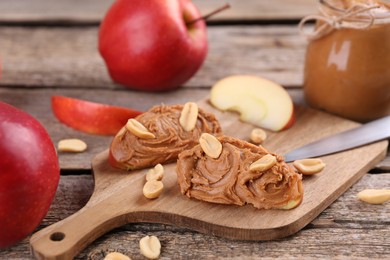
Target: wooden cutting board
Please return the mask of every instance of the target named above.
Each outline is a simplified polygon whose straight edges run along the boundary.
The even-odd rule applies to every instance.
[[[94,240],[110,230],[127,223],[144,222],[152,222],[170,224],[189,228],[204,233],[239,240],[268,240],[288,236],[300,230],[317,216],[371,168],[386,156],[387,140],[333,155],[321,157],[326,164],[325,170],[320,174],[303,178],[304,198],[300,206],[291,210],[258,210],[251,206],[220,205],[190,199],[180,193],[176,177],[175,164],[165,165],[164,190],[160,197],[154,200],[146,199],[142,193],[146,170],[128,172],[110,167],[107,161],[108,150],[97,155],[92,162],[95,184],[94,192],[86,206],[73,215],[34,234],[30,241],[34,255],[38,258],[53,259],[68,259],[73,257]],[[282,154],[323,137],[358,126],[358,124],[344,119],[311,109],[296,107],[296,124],[290,129],[277,133],[268,132],[268,139],[262,144],[270,151]],[[255,127],[240,121],[235,113],[217,111],[205,101],[198,102],[200,107],[215,114],[220,122],[225,134],[248,140],[250,131]]]

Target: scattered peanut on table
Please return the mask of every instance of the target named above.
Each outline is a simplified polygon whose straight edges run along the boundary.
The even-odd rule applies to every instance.
[[[307,159],[297,160],[293,162],[293,165],[301,174],[306,175],[311,175],[316,174],[322,171],[326,165],[325,164],[321,159],[317,158],[310,158],[312,159]]]
[[[127,256],[121,253],[117,252],[112,252],[108,254],[107,254],[104,259],[105,260],[130,260],[132,259]]]
[[[163,185],[162,181],[152,180],[146,182],[143,188],[143,193],[146,198],[150,199],[154,199],[159,197],[163,190],[164,185]]]
[[[365,189],[357,194],[358,199],[359,199],[362,201],[372,204],[382,204],[388,201],[390,201],[390,190],[382,189]]]
[[[164,168],[161,164],[157,164],[154,168],[150,169],[149,170],[146,174],[146,183],[144,184],[143,191],[144,196],[149,199],[154,199],[158,197],[159,197],[163,190],[164,185],[163,184],[161,180],[162,180],[164,173]]]
[[[142,238],[139,242],[141,254],[150,259],[157,259],[159,256],[161,252],[161,244],[159,240],[156,236],[146,236]]]
[[[85,151],[87,148],[87,144],[83,141],[79,139],[63,139],[58,142],[58,151],[63,152],[72,152],[76,153]]]
[[[146,174],[146,179],[147,181],[154,180],[158,180],[158,181],[162,180],[164,173],[164,169],[162,165],[161,164],[157,164],[154,168],[149,169],[147,173]]]
[[[265,139],[266,141],[267,136],[266,132],[262,129],[260,128],[256,128],[251,131],[250,136],[251,141],[256,144],[261,144]]]

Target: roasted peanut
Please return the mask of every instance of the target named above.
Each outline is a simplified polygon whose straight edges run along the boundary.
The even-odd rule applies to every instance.
[[[117,252],[112,252],[108,254],[107,254],[104,259],[105,260],[132,260],[129,257],[121,253]]]
[[[309,175],[316,174],[320,172],[324,169],[325,165],[321,159],[317,158],[313,158],[311,159],[307,159],[297,160],[293,162],[293,166],[301,173],[304,175]]]
[[[200,137],[199,142],[202,149],[205,153],[207,155],[210,157],[215,159],[219,157],[222,151],[222,145],[217,138],[212,135],[207,133],[203,133]]]
[[[250,171],[265,171],[269,169],[275,165],[277,161],[275,156],[274,156],[270,154],[266,154],[266,155],[262,157],[256,161],[251,164],[249,168]]]
[[[180,125],[182,126],[185,131],[190,131],[194,129],[196,125],[198,116],[198,107],[196,103],[191,102],[187,102],[184,106],[181,113],[179,120]]]
[[[158,181],[162,179],[163,178],[164,170],[163,166],[161,164],[157,164],[154,168],[148,170],[148,172],[146,174],[146,180],[149,181],[154,180],[158,180]]]
[[[62,139],[64,140],[60,140],[58,144],[58,151],[65,152],[82,152],[86,150],[87,148],[87,144],[83,141],[79,139]]]
[[[390,190],[381,189],[383,190],[377,189],[367,189],[358,193],[357,196],[359,200],[372,204],[380,204],[385,203],[385,202],[390,200]]]
[[[150,139],[155,138],[155,135],[149,131],[146,127],[135,119],[131,118],[132,119],[129,119],[125,127],[126,127],[126,129],[136,136],[140,138],[146,139]]]
[[[258,128],[256,128],[251,131],[250,138],[253,143],[259,144],[263,142],[267,137],[267,136],[266,132],[262,129]]]
[[[140,252],[141,250],[142,255],[150,259],[156,259],[160,256],[161,250],[161,244],[159,240],[156,236],[146,236],[142,238],[139,243],[140,247]]]
[[[122,140],[124,136],[127,131],[126,127],[122,127],[117,133],[115,137],[118,138],[120,138]]]
[[[158,197],[159,197],[163,190],[163,186],[164,187],[162,182],[157,180],[151,180],[146,182],[143,188],[143,193],[146,198],[150,199],[154,199]]]

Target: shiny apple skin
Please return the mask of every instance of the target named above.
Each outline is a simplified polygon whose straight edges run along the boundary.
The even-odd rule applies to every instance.
[[[6,103],[0,102],[0,219],[0,248],[4,248],[13,245],[32,233],[46,215],[54,197],[59,182],[60,172],[57,154],[54,146],[48,134],[42,125],[34,118],[30,115]]]
[[[86,133],[100,135],[115,135],[126,123],[129,118],[133,118],[141,114],[143,112],[132,109],[87,101],[63,96],[52,96],[51,101],[53,113],[59,121],[75,129]]]
[[[114,81],[130,88],[146,91],[160,91],[174,89],[180,86],[188,80],[198,71],[205,59],[208,50],[206,27],[205,22],[200,20],[187,27],[186,22],[202,16],[192,2],[188,0],[117,0],[108,11],[101,24],[99,32],[99,51],[105,62],[111,77]]]

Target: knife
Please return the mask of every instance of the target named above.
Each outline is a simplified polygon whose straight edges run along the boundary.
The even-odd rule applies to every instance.
[[[316,141],[292,151],[284,155],[286,162],[290,162],[295,160],[316,157],[331,154],[353,148],[372,143],[378,141],[386,139],[390,137],[390,116],[386,116],[386,117],[376,120],[370,122],[357,127]]]

